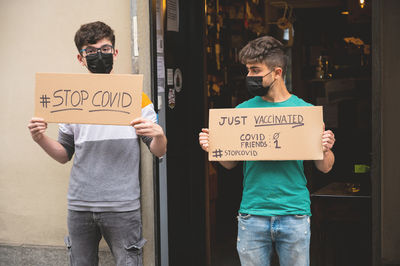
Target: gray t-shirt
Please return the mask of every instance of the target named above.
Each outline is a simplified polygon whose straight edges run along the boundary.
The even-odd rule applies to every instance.
[[[64,146],[68,153],[70,160],[75,153],[73,164],[71,171],[68,193],[68,209],[76,211],[109,212],[118,212],[135,210],[140,207],[140,192],[139,177],[140,151],[139,140],[134,128],[130,126],[96,125],[77,124],[60,124],[58,141]],[[146,101],[148,105],[142,106],[142,117],[146,118],[154,122],[158,121],[153,105],[150,101]],[[152,139],[147,137],[142,137],[142,140],[149,146]]]

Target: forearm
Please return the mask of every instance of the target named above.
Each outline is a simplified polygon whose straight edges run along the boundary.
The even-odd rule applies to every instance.
[[[219,161],[220,164],[225,168],[229,170],[234,168],[238,163],[238,161]]]
[[[37,142],[46,153],[54,159],[59,162],[64,164],[65,163],[69,161],[68,153],[67,152],[63,146],[57,141],[52,139],[46,135],[43,135]]]
[[[152,154],[158,157],[159,157],[163,156],[166,152],[167,139],[166,138],[164,134],[163,135],[155,137],[154,136],[150,144],[150,147],[149,147]]]
[[[318,160],[314,161],[316,166],[318,170],[324,173],[328,173],[332,168],[335,160],[335,157],[332,151],[331,150],[327,150],[329,151],[324,152],[324,157],[322,160]]]

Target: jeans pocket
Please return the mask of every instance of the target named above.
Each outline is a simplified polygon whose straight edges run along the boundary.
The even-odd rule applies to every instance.
[[[311,220],[309,215],[295,215],[293,216],[297,219],[303,219],[307,218],[307,223],[310,224],[311,224]]]
[[[64,238],[64,242],[67,248],[68,255],[70,263],[70,266],[73,266],[74,265],[72,255],[72,249],[71,251],[72,246],[71,241],[69,236],[65,236]]]
[[[136,243],[125,246],[126,254],[127,257],[126,262],[126,266],[141,266],[143,265],[142,256],[142,251],[144,244],[148,241],[143,238]]]
[[[251,214],[243,213],[241,213],[239,212],[237,217],[239,221],[242,220],[246,220],[250,218],[251,216]]]

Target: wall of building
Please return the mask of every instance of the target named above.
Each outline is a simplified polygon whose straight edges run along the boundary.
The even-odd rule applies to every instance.
[[[155,265],[154,218],[153,168],[153,157],[144,144],[142,142],[141,163],[141,167],[142,213],[143,234],[147,241],[144,251],[144,265],[149,266]],[[137,21],[137,33],[136,37],[133,35],[134,43],[137,43],[139,49],[135,51],[135,47],[133,54],[134,63],[133,68],[135,72],[140,73],[144,75],[144,86],[143,91],[151,98],[151,69],[150,56],[151,52],[150,37],[150,27],[149,22],[150,20],[149,1],[131,0],[133,8],[132,13],[133,21]],[[132,23],[133,28],[136,23]]]
[[[114,29],[116,36],[116,48],[120,51],[114,69],[116,73],[132,73],[131,38],[131,0],[106,1],[108,0],[84,1],[73,0],[67,1],[53,1],[49,0],[27,1],[19,0],[15,1],[0,1],[0,30],[1,34],[0,51],[0,87],[2,95],[0,99],[1,146],[0,159],[0,246],[39,246],[64,247],[63,238],[67,234],[66,219],[66,197],[71,163],[64,165],[59,164],[46,155],[37,144],[32,141],[27,125],[33,115],[34,107],[33,100],[36,72],[54,72],[87,73],[86,69],[79,64],[76,57],[77,53],[73,39],[77,29],[84,23],[100,20],[108,24]],[[48,135],[56,139],[58,128],[57,124],[49,124]],[[139,27],[148,28],[148,20],[140,20]],[[153,232],[146,233],[150,239]],[[149,90],[149,79],[145,79]],[[149,46],[143,39],[142,45]],[[0,263],[5,257],[0,255]]]

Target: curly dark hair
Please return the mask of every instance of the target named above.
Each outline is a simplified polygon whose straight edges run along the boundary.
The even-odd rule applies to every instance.
[[[115,46],[115,38],[114,31],[106,24],[100,21],[89,23],[82,25],[76,33],[74,38],[75,44],[79,52],[83,46],[96,43],[100,40],[105,38],[111,41],[112,45]]]
[[[287,63],[288,59],[286,54],[284,45],[281,42],[270,36],[263,36],[249,42],[246,46],[243,47],[239,53],[239,59],[242,64],[257,63],[263,63],[271,70],[276,67],[282,68],[282,75],[284,76],[286,72]]]

